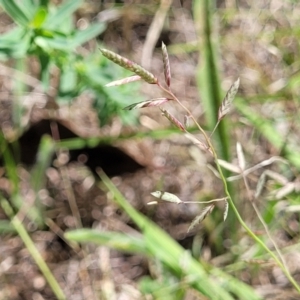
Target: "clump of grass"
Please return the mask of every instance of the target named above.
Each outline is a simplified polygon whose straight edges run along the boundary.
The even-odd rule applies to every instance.
[[[215,206],[210,202],[219,201],[224,201],[224,222],[228,213],[229,205],[241,225],[257,244],[267,251],[281,269],[298,292],[300,292],[300,287],[291,275],[283,260],[281,255],[275,244],[277,255],[273,253],[269,247],[250,229],[243,219],[236,207],[228,188],[227,181],[223,172],[217,152],[213,144],[212,139],[213,134],[220,123],[230,111],[234,99],[238,90],[240,81],[238,78],[231,86],[221,104],[218,111],[217,121],[210,135],[204,130],[187,107],[178,99],[171,89],[171,71],[166,46],[162,43],[162,48],[165,82],[165,86],[152,74],[137,64],[133,63],[113,52],[103,49],[100,50],[107,58],[124,68],[128,69],[150,84],[154,84],[168,96],[164,98],[157,98],[133,104],[124,109],[132,109],[145,108],[155,106],[159,107],[163,115],[188,138],[197,146],[202,150],[212,155],[217,168],[218,173],[223,185],[224,193],[224,198],[212,200],[205,204],[208,204],[196,218],[191,223],[189,230],[204,220],[206,216],[210,214]],[[198,139],[196,136],[189,132],[185,125],[166,110],[161,107],[164,103],[174,101],[184,110],[187,115],[185,119],[191,119],[202,134],[204,141]],[[149,204],[157,204],[160,200],[179,204],[187,202],[181,200],[175,195],[161,191],[157,191],[151,194],[159,200],[159,201],[153,201]],[[130,82],[127,77],[117,81],[118,85]],[[106,86],[114,86],[116,82],[111,82]],[[260,217],[259,212],[255,209],[261,222],[265,225]]]

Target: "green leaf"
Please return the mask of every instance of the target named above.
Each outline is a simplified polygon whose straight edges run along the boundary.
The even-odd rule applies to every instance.
[[[38,56],[40,63],[40,77],[44,91],[48,91],[50,84],[50,57],[46,54],[42,53]]]
[[[35,205],[31,207],[28,213],[29,218],[33,221],[38,223],[39,227],[44,226],[44,218],[43,211],[44,207],[41,203],[39,198],[38,193],[45,185],[46,175],[46,170],[50,165],[55,148],[55,145],[52,139],[48,136],[44,136],[41,140],[38,151],[37,155],[37,159],[33,169],[32,168],[30,179],[30,183],[32,188],[35,193],[36,197],[35,201]]]
[[[69,101],[75,97],[78,90],[77,72],[76,71],[74,67],[69,65],[65,65],[61,70],[61,74],[60,78],[59,87],[58,101],[61,103],[64,102]]]
[[[20,8],[30,21],[31,20],[32,20],[38,7],[38,6],[35,2],[34,4],[34,0],[19,0],[18,3],[18,4]]]
[[[92,242],[99,245],[104,245],[121,251],[138,253],[142,253],[146,254],[147,252],[146,245],[144,241],[141,237],[136,237],[121,233],[113,232],[102,232],[97,230],[87,229],[80,229],[68,232],[64,235],[67,239],[78,242]]]
[[[57,35],[53,38],[44,37],[40,36],[35,39],[36,44],[45,49],[54,49],[58,50],[69,51],[73,50],[77,47],[88,41],[93,38],[94,38],[104,31],[106,26],[102,23],[97,23],[90,26],[90,27],[85,30],[79,31],[79,30],[75,32],[74,36],[67,36],[69,37],[61,36]]]
[[[100,34],[106,29],[106,25],[103,23],[93,23],[95,24],[91,24],[87,29],[83,30],[78,30],[76,31],[70,46],[70,48],[74,48],[79,46],[92,39],[96,37]]]
[[[43,136],[40,143],[37,155],[36,163],[34,167],[30,173],[31,173],[31,180],[30,178],[31,185],[33,189],[36,193],[45,185],[45,176],[46,170],[50,165],[55,148],[55,144],[51,137],[47,136]]]
[[[15,22],[19,24],[19,25],[26,26],[28,25],[30,19],[20,7],[14,0],[0,0],[0,4],[6,12]]]
[[[80,7],[83,2],[83,0],[68,0],[70,1],[65,1],[62,5],[57,8],[56,12],[48,16],[48,17],[44,24],[45,28],[50,29],[55,29],[60,26],[61,26],[62,21],[63,23],[66,18],[68,18]]]
[[[54,38],[49,38],[44,36],[40,36],[36,38],[35,39],[35,43],[42,48],[47,51],[52,50],[50,49],[61,50],[66,51],[70,49],[70,46],[68,38],[57,36]]]
[[[31,37],[29,32],[24,32],[24,28],[18,27],[5,34],[0,37],[0,59],[1,59],[5,60],[12,57],[15,58],[19,58],[24,57],[24,56],[27,52],[30,46],[30,41]]]
[[[0,131],[0,155],[2,156],[6,173],[9,179],[12,186],[12,194],[13,194],[17,193],[19,184],[19,176],[18,176],[16,163],[11,150],[10,149],[17,145],[11,145],[11,147],[10,148],[5,138],[3,135],[2,131]]]
[[[40,7],[36,13],[33,19],[30,23],[31,27],[36,28],[40,28],[43,24],[45,21],[48,14],[47,10],[45,8],[41,7]]]

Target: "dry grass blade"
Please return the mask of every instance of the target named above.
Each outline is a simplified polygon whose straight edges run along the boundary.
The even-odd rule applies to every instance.
[[[136,103],[135,103],[124,108],[124,110],[131,110],[135,109],[148,107],[159,106],[169,101],[171,99],[165,98],[156,98],[154,99],[153,99]]]
[[[264,171],[260,177],[257,183],[255,195],[254,196],[256,200],[261,194],[264,186],[266,182],[266,174]]]
[[[167,111],[164,109],[160,108],[160,109],[165,117],[173,124],[182,131],[186,131],[185,128],[182,123],[178,120],[172,115]]]
[[[246,164],[244,155],[242,147],[240,143],[238,141],[236,147],[237,152],[238,164],[240,168],[242,171],[245,170]]]
[[[228,201],[225,199],[224,202],[225,200],[225,205],[224,209],[223,218],[224,222],[226,220],[228,215],[229,205]]]
[[[163,59],[164,71],[165,81],[168,87],[170,87],[171,77],[170,64],[167,49],[164,43],[162,43],[162,51]]]
[[[127,77],[122,79],[111,82],[105,85],[105,87],[117,86],[140,80],[141,80],[141,76],[137,75],[135,75],[133,76]]]
[[[228,112],[230,111],[232,102],[237,92],[239,87],[240,79],[237,79],[232,85],[228,91],[220,107],[219,108],[218,117],[218,121],[219,121],[224,117],[225,117]]]
[[[117,54],[109,50],[105,49],[100,49],[100,50],[105,57],[122,67],[128,70],[133,72],[138,75],[148,83],[152,84],[156,84],[158,81],[156,77],[151,73],[139,65],[133,62],[128,59]]]
[[[256,165],[245,170],[244,170],[243,174],[241,174],[233,176],[227,178],[228,181],[233,181],[239,179],[243,177],[243,175],[246,176],[251,173],[261,168],[269,165],[275,162],[281,162],[287,164],[287,161],[284,159],[280,157],[275,156],[263,161],[257,164]],[[222,164],[224,164],[224,161],[220,162],[221,160],[219,159],[218,161],[222,167]],[[240,171],[239,171],[235,173],[240,173]],[[229,165],[232,165],[228,163],[226,163]],[[281,183],[284,184],[286,183]]]
[[[184,117],[184,124],[187,129],[190,125],[190,117],[186,115]]]
[[[189,232],[196,227],[195,226],[201,223],[213,210],[215,206],[215,205],[212,204],[203,209],[200,215],[196,216],[192,222],[188,229],[188,233]]]
[[[238,173],[239,175],[240,171],[239,167],[236,166],[221,159],[218,159],[218,161],[219,165],[227,170],[232,171],[230,172]]]
[[[161,200],[165,201],[179,204],[183,202],[182,200],[181,200],[175,195],[171,193],[159,191],[154,191],[156,192],[152,192],[151,195]],[[150,202],[150,204],[155,204],[151,202]]]
[[[184,133],[185,137],[189,139],[194,145],[198,146],[201,150],[205,151],[209,151],[212,155],[212,153],[208,146],[199,140],[193,135],[188,132]]]

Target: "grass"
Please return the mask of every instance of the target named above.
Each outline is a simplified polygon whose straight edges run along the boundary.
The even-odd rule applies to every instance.
[[[143,257],[149,265],[150,275],[139,275],[140,279],[130,283],[132,289],[139,289],[139,293],[155,299],[187,299],[192,291],[201,299],[262,299],[251,286],[261,285],[261,277],[276,282],[264,266],[266,262],[275,263],[281,268],[299,297],[299,285],[290,273],[291,266],[284,260],[293,250],[276,234],[287,235],[290,243],[296,246],[299,240],[299,230],[290,223],[299,224],[297,179],[299,175],[299,122],[296,114],[299,109],[298,68],[300,59],[295,42],[300,25],[288,9],[296,9],[297,4],[287,4],[283,11],[290,16],[289,22],[279,22],[282,11],[258,10],[252,2],[252,10],[247,11],[226,3],[225,8],[215,7],[212,1],[194,1],[193,14],[198,36],[195,41],[182,41],[172,37],[171,52],[178,54],[178,61],[163,51],[163,61],[166,84],[161,83],[156,59],[152,63],[156,70],[147,72],[136,65],[127,68],[151,84],[151,96],[155,84],[162,89],[162,95],[139,103],[138,107],[157,106],[142,114],[158,123],[165,117],[171,122],[172,127],[144,132],[136,128],[136,132],[66,140],[54,142],[48,137],[42,139],[35,165],[28,171],[20,167],[12,154],[18,152],[16,137],[1,128],[0,141],[0,152],[5,171],[0,170],[1,201],[2,205],[0,228],[4,244],[15,235],[19,237],[46,280],[55,298],[64,299],[69,297],[67,284],[53,277],[54,267],[49,268],[47,258],[40,253],[34,241],[35,233],[46,233],[50,229],[62,239],[66,238],[81,244],[90,243],[88,247],[66,242],[76,254],[72,254],[72,259],[88,262],[92,256],[94,262],[102,259],[97,256],[97,251],[106,247]],[[183,194],[185,204],[179,201],[180,193],[194,178],[186,178],[180,174],[181,168],[172,169],[175,188],[179,177],[179,187],[174,193],[177,198],[171,198],[165,204],[161,193],[157,195],[158,208],[144,207],[142,203],[155,199],[145,196],[132,206],[130,188],[122,194],[119,190],[123,177],[109,179],[100,170],[101,183],[97,183],[110,201],[103,206],[91,208],[92,221],[85,222],[84,217],[89,208],[90,201],[80,206],[91,176],[80,169],[79,174],[85,179],[81,183],[68,167],[58,166],[59,179],[55,186],[51,181],[56,175],[54,167],[49,168],[55,151],[95,147],[100,143],[120,143],[151,139],[176,147],[181,132],[189,137],[186,152],[198,147],[197,158],[204,163],[200,166],[194,163],[186,164],[187,172],[192,164],[204,186],[198,194],[191,192]],[[99,53],[84,59],[67,46],[55,30],[65,14],[71,15],[83,1],[67,1],[53,16],[43,8],[34,12],[31,0],[15,7],[17,1],[1,1],[1,3],[19,27],[11,32],[9,39],[20,41],[20,27],[27,32],[21,46],[17,47],[4,36],[0,41],[1,59],[13,59],[20,74],[27,72],[26,61],[33,52],[40,64],[40,88],[46,93],[51,92],[50,61],[55,64],[62,72],[54,99],[60,106],[64,101],[69,102],[85,88],[91,88],[99,99],[109,99],[106,103],[97,102],[95,106],[100,119],[107,122],[105,105],[121,98],[117,104],[108,108],[108,112],[120,113],[125,121],[129,112],[119,110],[123,106],[130,110],[136,108],[136,92],[128,86],[114,95],[115,87],[105,88],[102,84],[118,79],[103,57]],[[198,219],[191,231],[194,245],[193,256],[160,227],[138,211],[137,207],[156,219],[163,211],[171,221],[174,207],[186,208],[186,202],[201,203],[214,198],[224,199],[200,213],[199,208],[194,206]],[[182,54],[189,64],[196,55],[200,57],[195,80],[201,96],[200,104],[190,99],[188,93],[179,91],[178,99],[170,88],[170,81],[177,94],[176,86],[185,75],[179,63]],[[239,95],[233,102],[236,112],[232,112],[221,121],[211,139],[210,134],[218,120],[218,112],[224,93],[238,77],[242,78]],[[24,131],[22,95],[30,90],[19,77],[14,83],[12,121],[17,135]],[[88,267],[83,270],[78,267],[74,275],[61,271],[65,278],[75,278],[90,289],[90,293],[85,289],[83,299],[99,299],[93,271]],[[80,45],[104,30],[104,24],[95,24],[87,33],[74,31],[66,34],[84,52]],[[177,13],[176,21],[184,16],[187,25],[194,20],[185,17],[184,11],[174,6],[168,15],[164,14],[166,28],[177,28],[173,13]],[[160,171],[154,177],[162,192],[167,186],[167,175]],[[229,184],[230,168],[238,168],[241,180]],[[287,163],[262,164],[274,156],[281,156]],[[185,113],[197,125],[187,129],[182,119]],[[118,35],[110,28],[106,40],[118,41]],[[147,182],[144,175],[139,178],[139,189],[145,189],[144,194],[150,194],[143,185]],[[223,223],[224,209],[227,200],[230,206],[228,219]],[[262,165],[246,176],[242,171],[257,164]],[[91,195],[91,201],[102,203],[104,195]],[[106,292],[116,298],[117,292],[113,283]],[[68,199],[70,214],[58,205]],[[185,217],[179,214],[176,218],[188,229]],[[229,168],[221,168],[218,157],[228,162]],[[124,232],[113,231],[115,224],[122,224]],[[119,279],[107,273],[106,283]],[[267,170],[271,170],[272,177],[259,178]],[[206,165],[218,175],[217,180],[209,171],[205,171]],[[52,31],[53,40],[49,41],[45,29]],[[252,261],[256,262],[257,274],[252,273]],[[274,251],[278,241],[286,245]],[[109,128],[118,128],[118,122],[113,121]],[[56,22],[45,21],[48,13]],[[237,140],[243,150],[234,150]],[[172,160],[172,154],[166,151],[166,160]],[[290,193],[283,193],[290,185],[294,188]],[[87,228],[93,224],[97,229],[81,228],[83,223]],[[1,46],[10,44],[9,53]],[[256,200],[253,196],[258,188],[260,192]],[[200,233],[193,237],[196,228],[201,228]],[[207,122],[203,126],[202,111]],[[206,179],[211,185],[207,193]],[[113,258],[114,250],[106,250]],[[32,33],[32,44],[27,43]],[[278,191],[284,196],[277,199]],[[224,258],[225,263],[215,263]],[[117,208],[126,213],[126,218]],[[153,273],[151,265],[158,271]],[[245,231],[252,239],[245,237]],[[202,238],[203,244],[196,241]],[[156,142],[152,142],[150,151]]]

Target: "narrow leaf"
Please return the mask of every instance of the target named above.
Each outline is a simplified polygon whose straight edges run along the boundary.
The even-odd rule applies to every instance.
[[[264,186],[266,182],[266,174],[264,171],[260,177],[257,183],[255,195],[254,196],[256,200],[261,194]]]
[[[239,87],[240,79],[237,79],[232,85],[228,91],[220,107],[219,106],[218,117],[218,121],[219,121],[230,111],[232,102],[237,92]]]
[[[181,200],[175,195],[171,193],[159,191],[155,191],[150,194],[157,198],[164,201],[175,203],[178,203],[176,204],[182,203],[182,200]]]
[[[127,77],[122,79],[111,82],[105,85],[106,87],[117,86],[137,81],[141,79],[141,77],[137,75],[135,75],[133,76]]]
[[[227,219],[229,207],[229,204],[226,198],[225,200],[225,204],[223,216],[223,220],[225,221]]]
[[[102,232],[98,230],[92,229],[80,229],[72,231],[66,233],[65,236],[68,240],[79,242],[87,243],[88,242],[92,242],[99,245],[104,245],[121,251],[137,253],[143,253],[148,254],[147,249],[145,241],[142,237],[136,237],[128,235],[123,233],[113,232]]]
[[[164,43],[162,43],[162,51],[163,59],[164,71],[165,81],[168,87],[170,87],[171,77],[170,64],[167,49]]]
[[[178,120],[172,115],[167,111],[164,109],[160,108],[160,109],[165,117],[174,125],[182,131],[186,131],[182,123]]]
[[[60,26],[63,21],[67,18],[71,16],[73,12],[74,12],[82,5],[83,1],[81,0],[67,0],[69,1],[64,1],[63,4],[58,7],[55,12],[48,16],[47,20],[45,22],[45,28],[49,29],[50,30],[55,30],[57,26]]]
[[[212,204],[203,209],[200,215],[196,216],[193,220],[191,224],[188,229],[188,233],[189,232],[196,227],[195,226],[201,223],[213,210],[215,206]]]
[[[0,0],[0,3],[2,7],[5,11],[14,21],[20,25],[24,26],[24,27],[28,25],[29,21],[29,19],[24,12],[20,7],[21,6],[14,1],[10,0]]]
[[[246,166],[245,158],[244,155],[242,147],[240,143],[238,141],[236,147],[237,152],[238,164],[241,170],[244,171]]]
[[[166,102],[167,102],[171,99],[165,98],[157,98],[153,99],[136,103],[135,103],[124,108],[124,110],[129,110],[141,108],[156,106],[159,106]]]
[[[232,172],[240,174],[240,170],[239,167],[236,166],[221,159],[218,159],[218,161],[219,165],[227,170],[231,171]]]

